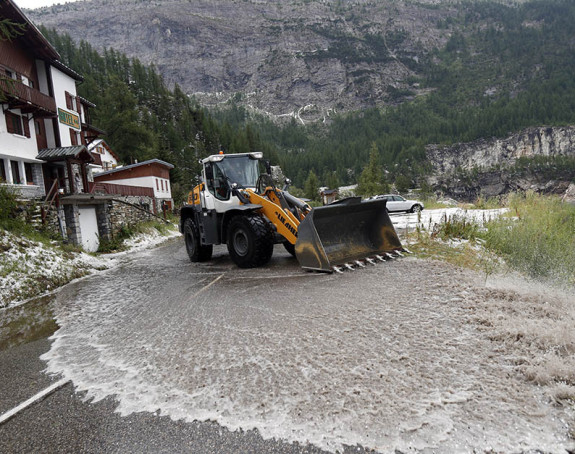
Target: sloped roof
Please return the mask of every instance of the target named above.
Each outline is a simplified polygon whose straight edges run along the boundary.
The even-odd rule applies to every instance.
[[[125,171],[126,170],[146,165],[154,164],[155,163],[163,166],[169,169],[173,169],[174,165],[158,159],[151,159],[153,160],[142,161],[144,162],[129,165],[120,167],[115,167],[117,168],[107,171],[98,173],[98,177],[99,177]]]
[[[52,61],[60,59],[60,55],[56,50],[42,34],[38,29],[27,17],[17,5],[11,0],[0,1],[0,15],[3,18],[10,19],[21,24],[23,21],[26,25],[26,32],[22,35],[16,38],[24,42],[34,55]]]
[[[95,148],[100,145],[101,145],[106,148],[106,150],[117,160],[115,161],[119,161],[119,157],[118,156],[111,148],[104,139],[97,139],[88,144],[88,149],[92,154],[94,149]]]
[[[45,161],[49,161],[56,160],[69,157],[78,157],[82,152],[86,152],[90,157],[93,161],[93,158],[90,153],[89,154],[85,145],[78,145],[76,146],[63,147],[53,148],[48,148],[40,150],[38,154],[37,158]]]

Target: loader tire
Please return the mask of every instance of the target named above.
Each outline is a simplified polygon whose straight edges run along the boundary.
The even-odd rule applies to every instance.
[[[269,224],[263,217],[254,213],[251,213],[234,216],[230,221],[227,228],[227,247],[231,258],[234,263],[241,268],[252,268],[262,266],[269,262],[273,253],[274,241],[273,233]]]
[[[184,238],[187,252],[191,262],[201,262],[211,260],[213,249],[213,245],[201,245],[198,228],[191,218],[187,218],[184,222]]]
[[[286,250],[288,252],[293,256],[295,257],[295,245],[292,244],[288,241],[284,241],[283,243],[284,247]]]

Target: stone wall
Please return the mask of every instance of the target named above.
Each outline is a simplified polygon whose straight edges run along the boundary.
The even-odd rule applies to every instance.
[[[5,186],[19,198],[26,200],[35,199],[40,199],[45,196],[45,190],[43,184],[26,185],[22,184],[2,184]]]
[[[150,197],[141,197],[113,196],[104,200],[100,199],[87,204],[95,205],[98,225],[98,230],[100,238],[108,238],[119,233],[122,227],[149,221],[155,219],[154,213],[149,211],[154,209],[154,199]],[[62,204],[58,209],[55,205],[45,211],[45,223],[41,223],[41,212],[42,202],[28,201],[22,204],[19,215],[29,223],[34,219],[34,224],[55,236],[61,237],[75,244],[79,244],[81,239],[81,232],[79,232],[78,203]],[[63,229],[61,229],[58,210],[63,224]]]
[[[110,227],[112,235],[116,234],[121,230],[123,226],[131,225],[152,220],[154,217],[153,213],[154,207],[154,200],[152,197],[138,196],[117,196],[113,198],[108,206],[108,213],[110,221]]]

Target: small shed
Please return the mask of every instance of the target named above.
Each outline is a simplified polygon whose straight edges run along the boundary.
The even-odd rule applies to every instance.
[[[339,194],[337,189],[328,189],[324,190],[320,193],[322,200],[323,205],[327,205],[331,203],[335,202]]]

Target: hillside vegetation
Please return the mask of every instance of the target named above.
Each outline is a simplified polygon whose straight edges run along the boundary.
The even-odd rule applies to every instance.
[[[108,48],[101,56],[88,42],[74,43],[69,36],[43,29],[62,55],[64,61],[87,78],[79,93],[98,104],[93,121],[108,132],[106,139],[124,160],[158,157],[175,163],[174,181],[188,187],[191,178],[197,171],[197,159],[220,149],[230,152],[260,150],[281,166],[297,187],[303,187],[311,172],[317,176],[319,185],[336,186],[356,183],[375,144],[388,184],[404,178],[412,185],[421,184],[421,178],[431,171],[425,152],[425,145],[472,141],[479,138],[501,137],[529,126],[575,124],[575,42],[575,3],[565,0],[528,1],[514,6],[491,1],[462,3],[435,25],[446,30],[450,37],[445,44],[404,63],[413,66],[412,76],[395,93],[394,99],[377,107],[330,116],[328,121],[303,125],[296,119],[281,124],[246,107],[245,95],[239,92],[226,103],[208,112],[176,85],[169,89],[155,68]],[[378,59],[376,50],[383,45],[381,39],[366,32],[363,40],[347,40],[347,46],[333,45],[313,58],[335,58],[332,52],[345,53],[336,58]],[[346,37],[330,34],[332,41],[341,44]],[[394,37],[399,41],[408,39],[407,34]],[[359,42],[363,50],[357,55]]]

